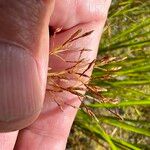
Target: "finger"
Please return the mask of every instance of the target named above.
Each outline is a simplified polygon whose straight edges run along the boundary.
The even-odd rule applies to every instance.
[[[82,0],[61,0],[63,1],[56,0],[56,2],[54,12],[50,20],[50,26],[54,27],[55,28],[61,28],[64,30],[71,28],[77,25],[78,24],[84,24],[92,21],[96,21],[103,20],[107,17],[107,13],[111,2],[111,0],[86,0],[86,2]],[[63,14],[63,16],[61,15],[59,14]]]
[[[0,133],[0,150],[13,150],[16,140],[18,132],[16,130],[15,132],[5,133]]]
[[[55,99],[54,98],[57,100],[62,100],[68,104],[71,105],[78,107],[80,105],[80,101],[77,96],[74,95],[70,93],[64,91],[62,92],[55,92],[55,95],[52,97],[51,93],[47,93],[47,97],[44,104],[44,108],[41,115],[40,116],[36,122],[29,127],[21,131],[20,132],[15,146],[15,150],[19,150],[20,148],[25,149],[39,150],[41,149],[45,150],[47,149],[60,150],[65,149],[66,143],[70,130],[73,121],[76,114],[77,110],[71,107],[72,106],[64,105],[63,107],[63,111],[59,108],[55,102],[51,102]],[[70,51],[76,49],[80,49],[85,48],[93,50],[91,51],[86,52],[81,56],[83,57],[90,62],[94,59],[96,58],[97,51],[99,43],[99,41],[103,28],[106,18],[107,17],[104,18],[96,21],[92,21],[89,23],[82,24],[78,25],[59,34],[53,39],[51,41],[51,46],[53,42],[54,43],[54,47],[52,49],[59,46],[60,45],[66,40],[76,31],[79,29],[82,29],[83,33],[89,31],[94,30],[94,32],[89,36],[72,43],[70,48],[69,49]],[[50,62],[49,64],[52,69],[53,72],[63,70],[69,66],[71,66],[71,64],[69,64],[56,57],[50,57]],[[74,61],[78,60],[78,57],[79,53],[73,53],[71,56],[68,52],[67,54],[61,54],[61,57],[66,60],[70,60]],[[69,80],[65,86],[72,85],[74,82]],[[66,84],[62,81],[59,80],[59,85]],[[89,70],[88,75],[92,74]]]
[[[39,114],[41,110],[43,104],[45,89],[47,74],[49,46],[48,47],[49,39],[48,30],[48,26],[53,4],[53,0],[30,0],[26,1],[22,0],[6,0],[8,1],[2,0],[0,2],[0,131],[3,132],[11,131],[21,129],[27,126],[35,120]]]

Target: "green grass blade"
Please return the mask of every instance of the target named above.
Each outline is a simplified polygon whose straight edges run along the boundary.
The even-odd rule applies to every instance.
[[[134,132],[140,134],[147,136],[149,136],[150,138],[150,130],[143,128],[139,128],[135,126],[130,125],[122,121],[117,120],[109,118],[104,118],[106,119],[102,118],[102,121],[110,125],[112,125],[116,127],[121,128],[125,130]]]
[[[117,108],[122,107],[137,106],[139,105],[140,107],[142,105],[143,107],[144,105],[147,106],[149,105],[150,107],[150,99],[146,100],[148,99],[144,100],[130,100],[121,102],[117,104],[105,103],[94,104],[90,104],[87,106],[94,108],[115,108],[119,107]]]

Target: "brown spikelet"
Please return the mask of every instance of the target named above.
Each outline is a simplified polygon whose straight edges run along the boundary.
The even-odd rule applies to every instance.
[[[68,40],[67,40],[61,45],[64,46],[68,43],[70,42],[78,36],[82,31],[82,29],[80,29],[78,30],[70,36]]]

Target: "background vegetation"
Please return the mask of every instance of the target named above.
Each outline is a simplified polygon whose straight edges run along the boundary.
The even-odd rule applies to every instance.
[[[84,110],[80,110],[78,113],[71,132],[67,147],[68,150],[107,150],[111,149],[116,150],[116,149],[127,150],[146,150],[150,149],[150,115],[149,111],[150,105],[150,1],[146,0],[113,0],[109,13],[109,15],[101,41],[98,58],[90,84],[99,87],[99,94],[102,99],[101,101],[90,93],[86,93],[88,98],[84,102],[87,106],[95,115],[95,117],[88,115]]]

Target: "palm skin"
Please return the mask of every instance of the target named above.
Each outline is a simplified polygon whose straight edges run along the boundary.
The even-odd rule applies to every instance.
[[[2,133],[0,135],[0,149],[10,150],[14,148],[14,150],[45,150],[49,149],[56,150],[61,150],[65,149],[66,144],[70,129],[77,111],[77,110],[69,106],[65,105],[63,107],[63,112],[53,100],[48,93],[45,94],[45,87],[47,72],[47,65],[48,60],[43,59],[48,56],[48,52],[47,54],[40,52],[35,56],[40,65],[39,70],[41,77],[42,95],[46,94],[42,110],[37,120],[31,125],[23,129],[18,132]],[[82,57],[87,59],[90,62],[96,58],[100,37],[102,33],[103,27],[107,17],[107,13],[110,5],[111,0],[86,0],[86,2],[82,0],[56,0],[55,3],[54,10],[50,18],[49,25],[55,29],[62,28],[62,31],[55,36],[49,39],[47,31],[43,32],[43,48],[47,49],[48,47],[51,50],[60,45],[73,33],[81,28],[83,33],[88,31],[95,30],[92,34],[85,38],[74,41],[70,47],[70,49],[80,49],[85,48],[93,50],[84,53]],[[49,59],[49,67],[51,67],[53,72],[63,70],[72,64],[63,61],[59,58],[55,56],[51,56]],[[77,96],[74,95],[67,92],[59,93],[55,93],[57,98],[59,97],[69,104],[79,107],[80,105],[80,101]],[[64,59],[69,60],[76,61],[78,57],[78,53],[72,54],[61,54]],[[88,75],[90,75],[92,71],[88,71]],[[73,85],[73,83],[68,83],[69,85]],[[7,141],[7,137],[9,138],[9,142]]]

